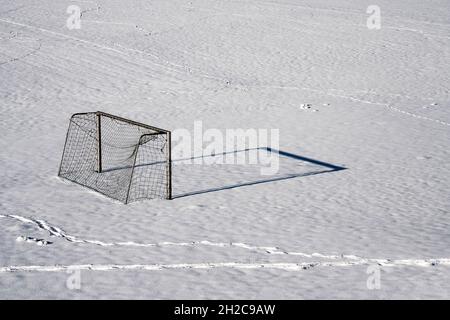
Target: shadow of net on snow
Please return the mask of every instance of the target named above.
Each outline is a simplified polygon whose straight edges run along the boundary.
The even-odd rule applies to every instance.
[[[347,169],[346,168],[317,160],[270,148],[260,148],[232,151],[214,155],[207,155],[182,159],[174,159],[172,163],[173,199],[201,194],[273,182]]]

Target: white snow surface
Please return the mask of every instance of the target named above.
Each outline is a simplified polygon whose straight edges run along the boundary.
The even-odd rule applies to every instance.
[[[245,299],[450,298],[450,2],[446,0],[375,1],[381,9],[381,30],[369,30],[366,25],[368,1],[326,0],[175,0],[93,1],[1,0],[0,7],[0,289],[1,299],[81,299],[132,298]],[[191,130],[195,121],[202,120],[204,128],[263,128],[280,130],[280,150],[346,168],[340,171],[323,172],[319,166],[293,158],[281,160],[281,170],[299,169],[295,176],[252,185],[256,170],[247,167],[231,168],[216,166],[174,166],[174,195],[184,195],[173,200],[142,201],[124,205],[56,177],[70,114],[98,110],[108,112],[170,130],[185,128]],[[66,26],[68,5],[77,5],[82,9],[81,30],[69,30]],[[368,266],[380,266],[380,289],[368,290]],[[79,270],[80,288],[68,287],[74,269]]]

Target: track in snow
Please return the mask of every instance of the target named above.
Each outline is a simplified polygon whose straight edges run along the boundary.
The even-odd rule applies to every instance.
[[[184,247],[207,246],[226,248],[230,248],[234,247],[272,255],[280,255],[297,256],[305,258],[317,258],[331,261],[302,262],[298,263],[287,263],[283,262],[275,263],[246,263],[232,262],[210,263],[164,264],[151,264],[145,265],[141,264],[131,265],[107,264],[104,265],[98,264],[54,266],[14,266],[0,267],[0,272],[29,272],[33,271],[38,272],[55,272],[66,271],[71,269],[99,271],[126,270],[138,270],[155,271],[169,269],[212,269],[221,268],[244,269],[277,269],[289,271],[298,271],[310,269],[316,267],[344,267],[374,264],[385,267],[400,267],[404,266],[423,267],[427,267],[440,265],[445,266],[450,266],[450,258],[424,259],[384,259],[365,258],[354,255],[328,255],[317,253],[310,254],[301,252],[286,251],[278,247],[258,246],[237,242],[212,242],[208,240],[184,242],[175,242],[141,243],[131,241],[121,242],[105,242],[97,240],[91,240],[81,239],[75,236],[67,234],[60,228],[49,224],[43,220],[27,218],[16,215],[0,215],[0,218],[10,218],[23,223],[35,225],[38,229],[49,232],[51,236],[60,237],[70,242],[75,243],[91,244],[108,247],[121,246],[144,247],[163,247],[180,246]],[[40,243],[50,244],[52,243],[41,239],[37,239],[29,237],[23,237],[24,239],[39,240]]]

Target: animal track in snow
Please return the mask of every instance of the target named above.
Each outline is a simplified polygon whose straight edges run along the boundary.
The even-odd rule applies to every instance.
[[[129,27],[134,28],[144,34],[144,36],[148,36],[152,35],[152,32],[138,25],[130,23],[120,22],[113,22],[97,20],[81,20],[85,23],[94,23],[99,24],[112,25],[125,26]]]
[[[304,110],[308,110],[313,112],[317,112],[318,111],[317,109],[313,109],[312,106],[313,105],[308,103],[306,104],[302,104],[300,105],[300,109]]]
[[[261,88],[279,89],[290,90],[301,90],[325,94],[331,96],[349,100],[366,104],[376,105],[384,107],[393,111],[419,119],[430,121],[446,126],[450,126],[450,123],[444,121],[423,116],[397,108],[388,103],[385,103],[356,98],[352,96],[344,94],[338,94],[330,92],[335,91],[345,92],[344,90],[336,89],[323,90],[306,87],[288,86],[261,86]],[[365,93],[370,94],[370,91]]]
[[[20,37],[19,38],[18,33],[11,32],[9,37],[1,39],[2,40],[8,40],[13,42],[14,43],[34,43],[28,49],[22,50],[26,52],[26,53],[18,56],[12,57],[5,61],[0,61],[0,66],[3,65],[19,61],[25,58],[34,54],[40,50],[42,46],[41,39],[37,39],[28,37]]]
[[[355,98],[350,96],[337,94],[327,93],[331,96],[339,97],[340,98],[349,99],[349,100],[363,103],[368,104],[383,106],[393,111],[400,113],[419,119],[435,122],[443,125],[450,126],[450,123],[448,123],[444,121],[423,116],[410,112],[402,110],[387,103],[383,103],[370,101],[368,100]]]
[[[108,247],[115,246],[148,247],[181,246],[193,247],[196,246],[229,247],[235,247],[267,254],[299,256],[306,258],[339,259],[347,259],[352,260],[365,259],[352,255],[325,255],[318,253],[307,254],[307,253],[288,251],[282,249],[278,247],[268,246],[256,246],[240,242],[214,242],[207,240],[183,242],[172,242],[168,241],[152,243],[141,243],[132,241],[114,242],[107,242],[96,240],[81,239],[75,236],[68,234],[58,227],[52,226],[43,220],[28,218],[17,215],[7,215],[6,217],[14,219],[23,223],[35,225],[39,229],[49,232],[51,236],[60,237],[70,242],[90,244]]]
[[[101,6],[97,3],[93,1],[87,0],[77,0],[73,2],[77,2],[90,3],[95,5],[95,8],[87,8],[81,11],[80,14],[80,18],[86,13],[94,11],[96,11],[96,12],[98,15],[101,9]]]
[[[37,245],[41,246],[45,246],[53,243],[44,239],[40,239],[32,237],[23,236],[19,236],[16,240],[16,241],[21,242],[35,243]]]
[[[341,262],[315,262],[293,263],[250,263],[228,262],[195,263],[173,264],[135,264],[131,265],[109,264],[62,265],[46,266],[16,266],[0,267],[0,272],[65,272],[69,270],[85,270],[98,271],[131,270],[158,271],[174,269],[188,270],[197,269],[215,269],[219,268],[242,269],[275,269],[287,271],[302,271],[317,267],[345,267],[370,264],[372,262],[362,261],[343,261]],[[378,265],[385,267],[414,266],[424,267],[441,265],[450,266],[450,259],[442,259],[438,260],[429,259],[425,260],[384,260],[379,262]]]
[[[52,226],[43,220],[28,218],[17,215],[7,215],[6,217],[11,218],[26,224],[31,224],[37,227],[38,229],[46,231],[52,236],[62,238],[70,242],[90,244],[108,247],[115,246],[149,247],[180,246],[189,246],[187,247],[200,246],[227,247],[236,247],[253,251],[257,251],[268,254],[281,255],[286,255],[299,256],[307,258],[341,259],[359,259],[361,258],[351,255],[324,255],[317,253],[308,254],[300,252],[292,252],[284,250],[278,247],[260,246],[256,246],[239,242],[212,242],[207,240],[183,242],[172,242],[168,241],[153,243],[141,243],[132,241],[116,242],[107,242],[96,240],[81,239],[75,236],[68,234],[58,227]]]
[[[306,110],[314,112],[318,112],[320,110],[318,109],[313,108],[313,104],[309,103],[304,103],[300,105],[300,109],[302,110]],[[329,103],[323,103],[322,106],[327,107],[331,106],[330,105]]]
[[[430,105],[423,106],[423,110],[424,109],[432,108],[438,106],[438,103],[434,102],[435,103],[431,103]]]
[[[0,272],[27,271],[62,271],[74,268],[97,271],[120,270],[149,270],[153,271],[167,269],[201,269],[224,268],[251,269],[261,268],[291,270],[295,271],[324,266],[333,267],[339,267],[374,264],[387,267],[410,266],[417,266],[421,267],[442,265],[446,266],[450,266],[450,258],[424,259],[402,259],[400,260],[365,258],[354,255],[326,255],[318,253],[314,253],[310,254],[301,252],[287,251],[278,247],[266,246],[257,246],[239,242],[213,242],[206,240],[199,241],[179,242],[138,243],[130,241],[126,242],[106,242],[95,240],[80,239],[72,235],[66,234],[61,228],[50,225],[43,220],[27,218],[16,215],[2,215],[1,218],[11,218],[21,222],[34,225],[42,230],[48,231],[51,236],[61,237],[70,242],[79,243],[85,243],[103,246],[124,246],[147,247],[180,246],[185,246],[189,247],[198,246],[210,246],[226,248],[233,247],[274,255],[282,255],[297,256],[305,258],[315,258],[333,261],[327,261],[292,263],[241,263],[235,262],[213,263],[181,264],[128,265],[95,265],[61,266],[13,266],[0,268]],[[41,239],[30,238],[24,237],[24,239],[39,240]]]
[[[122,48],[120,50],[113,47],[96,42],[79,38],[66,34],[35,26],[0,18],[0,22],[8,23],[8,24],[42,32],[43,33],[52,35],[61,38],[92,46],[106,51],[113,52],[117,54],[129,56],[129,53],[138,54],[144,57],[150,57],[156,60],[144,59],[148,62],[164,68],[165,70],[180,74],[185,74],[189,68],[189,72],[195,71],[195,76],[204,79],[214,80],[223,83],[224,79],[204,72],[199,69],[193,69],[186,66],[178,64],[162,58],[154,53],[147,51],[130,48],[117,44],[113,45]]]

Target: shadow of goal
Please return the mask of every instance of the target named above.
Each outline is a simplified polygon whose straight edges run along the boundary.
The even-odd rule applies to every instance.
[[[107,196],[125,203],[145,199],[172,199],[171,168],[171,132],[99,111],[86,113],[75,113],[70,120],[58,176],[94,190]]]

